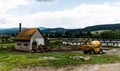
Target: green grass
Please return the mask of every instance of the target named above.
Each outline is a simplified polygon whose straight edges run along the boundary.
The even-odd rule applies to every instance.
[[[93,64],[98,63],[96,64],[109,63],[113,63],[120,62],[120,56],[118,55],[109,55],[105,54],[100,56],[96,55],[88,55],[77,52],[52,52],[36,53],[31,53],[21,52],[17,52],[13,50],[14,46],[14,44],[0,44],[0,71],[8,71],[12,69],[13,68],[18,67],[20,66],[25,67],[29,65],[30,66],[48,66],[61,67],[69,65],[74,65],[89,64]],[[90,56],[91,58],[92,59],[88,61],[78,60],[74,60],[69,58],[69,56]],[[55,60],[39,60],[40,57],[44,57],[42,56],[52,56],[58,59]],[[8,47],[6,48],[2,47],[5,46],[4,45]]]
[[[96,32],[100,33],[104,31],[110,31],[108,30],[98,30],[96,31],[92,31],[92,33],[96,33]]]

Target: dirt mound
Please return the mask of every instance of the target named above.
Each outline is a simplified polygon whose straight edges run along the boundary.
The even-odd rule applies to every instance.
[[[88,65],[74,66],[70,66],[62,68],[57,69],[53,67],[33,67],[21,68],[17,68],[10,71],[119,71],[120,69],[120,63],[115,63],[117,64],[103,64],[99,65],[99,64],[92,65]]]
[[[118,48],[114,49],[116,48],[109,50],[105,53],[110,54],[120,54],[120,48]]]

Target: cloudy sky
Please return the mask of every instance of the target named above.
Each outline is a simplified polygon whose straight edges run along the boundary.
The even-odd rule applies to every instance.
[[[18,27],[19,23],[21,22],[23,27],[44,27],[53,28],[57,27],[72,28],[83,28],[87,26],[97,25],[102,24],[107,24],[120,23],[120,0],[0,0],[0,28],[7,28]]]

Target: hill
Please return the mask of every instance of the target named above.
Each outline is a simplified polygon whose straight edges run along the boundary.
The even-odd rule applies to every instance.
[[[120,31],[120,24],[119,23],[117,24],[111,24],[103,25],[99,25],[89,26],[82,29],[72,29],[58,28],[50,28],[40,27],[41,30],[43,34],[48,33],[48,34],[53,33],[61,33],[62,34],[66,32],[66,31],[73,32],[82,32],[80,31],[84,32],[91,31],[104,30],[118,30],[119,29]],[[5,29],[1,28],[0,31],[1,35],[3,33],[14,34],[18,32],[19,30],[19,28],[3,28]]]
[[[115,30],[119,29],[120,31],[120,23],[118,24],[112,24],[100,25],[90,26],[83,29],[85,31],[91,31],[104,30]]]
[[[19,29],[17,28],[3,28],[5,29],[0,29],[0,34],[13,34],[18,33]]]
[[[67,31],[72,32],[82,32],[80,31],[85,32],[92,31],[105,30],[118,30],[119,29],[120,31],[120,24],[109,24],[105,25],[101,25],[89,26],[82,29],[71,29],[57,28],[49,28],[45,30],[42,30],[43,33],[57,33],[55,32],[63,33]]]
[[[61,33],[62,34],[67,31],[71,29],[58,28],[48,28],[44,30],[40,30],[43,32],[41,33],[46,33],[50,34],[55,33]]]

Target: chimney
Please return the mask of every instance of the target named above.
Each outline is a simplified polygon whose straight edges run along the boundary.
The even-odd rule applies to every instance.
[[[21,32],[21,23],[19,23],[19,32]]]

